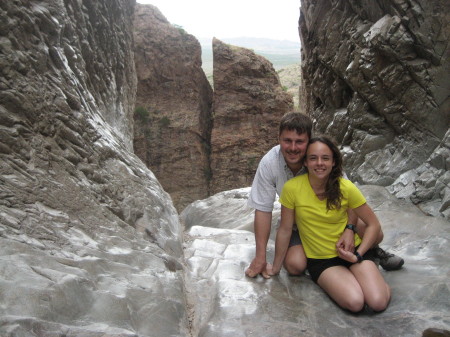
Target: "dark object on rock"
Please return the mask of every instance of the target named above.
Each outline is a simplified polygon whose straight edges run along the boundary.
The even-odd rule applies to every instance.
[[[433,328],[429,328],[423,331],[422,337],[450,337],[450,331],[448,330],[439,329]]]

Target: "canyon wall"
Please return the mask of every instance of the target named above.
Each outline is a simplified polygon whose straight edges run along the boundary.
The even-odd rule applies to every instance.
[[[210,164],[209,159],[212,118],[212,89],[201,67],[201,47],[196,38],[186,32],[182,28],[171,25],[155,6],[136,4],[134,24],[135,58],[138,82],[136,102],[134,147],[135,152],[152,171],[165,189],[171,196],[176,207],[181,210],[190,203],[209,195]]]
[[[201,67],[201,50],[198,41],[180,27],[170,24],[160,11],[152,5],[136,5],[134,25],[135,57],[138,81],[136,101],[134,151],[154,173],[164,188],[171,196],[176,207],[180,211],[193,201],[201,199],[217,192],[250,185],[260,159],[277,141],[277,130],[280,117],[293,107],[292,95],[283,91],[277,74],[270,62],[248,49],[228,45],[217,39],[213,39],[214,74],[214,94]]]
[[[211,170],[212,174],[211,193],[251,185],[258,163],[264,154],[278,142],[278,127],[281,116],[293,108],[293,97],[282,89],[278,75],[269,61],[263,57],[256,54],[251,50],[226,44],[215,38],[213,42],[214,114],[214,124],[211,137]]]
[[[179,336],[188,335],[182,268],[182,228],[171,200],[154,176],[132,152],[134,99],[137,84],[133,55],[132,22],[134,2],[126,0],[88,0],[40,1],[0,1],[0,292],[0,336]]]
[[[446,0],[392,1],[364,1],[344,0],[319,2],[310,0],[302,0],[299,27],[302,42],[303,108],[314,118],[316,131],[333,135],[343,146],[347,174],[358,183],[388,186],[396,196],[413,200],[426,214],[450,216],[450,136],[449,132],[450,118],[450,56],[448,43],[450,34],[450,2]]]

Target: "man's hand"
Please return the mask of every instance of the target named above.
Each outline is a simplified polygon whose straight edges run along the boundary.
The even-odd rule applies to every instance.
[[[255,257],[252,262],[245,272],[245,276],[253,278],[255,277],[259,274],[261,274],[266,279],[270,278],[269,274],[268,274],[266,269],[267,265],[267,261],[257,260]]]
[[[338,249],[342,249],[351,252],[353,252],[355,247],[354,244],[354,235],[353,231],[349,229],[345,229],[341,236],[336,244],[336,248]]]
[[[337,251],[340,258],[347,261],[352,263],[356,263],[358,260],[356,256],[353,252],[345,250],[342,248],[338,248]]]

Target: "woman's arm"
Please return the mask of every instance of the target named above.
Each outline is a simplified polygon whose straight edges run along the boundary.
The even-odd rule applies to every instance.
[[[280,226],[277,232],[275,246],[275,255],[273,264],[272,271],[268,270],[270,275],[275,275],[279,273],[281,269],[283,261],[285,257],[288,247],[291,235],[292,235],[292,227],[295,222],[295,213],[294,209],[290,209],[283,206],[281,206],[281,217]]]
[[[373,211],[367,203],[366,203],[352,210],[357,214],[357,216],[365,222],[366,226],[365,232],[360,245],[357,252],[362,256],[376,243],[381,226],[377,217]],[[342,249],[338,249],[339,256],[344,259],[350,262],[356,262],[357,260],[356,256],[351,252],[346,252]]]

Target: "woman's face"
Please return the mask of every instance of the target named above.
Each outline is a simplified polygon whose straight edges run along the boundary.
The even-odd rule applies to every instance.
[[[330,148],[325,144],[319,141],[310,144],[307,150],[305,165],[308,169],[309,174],[314,176],[320,179],[327,179],[335,163],[334,162],[333,154]]]

